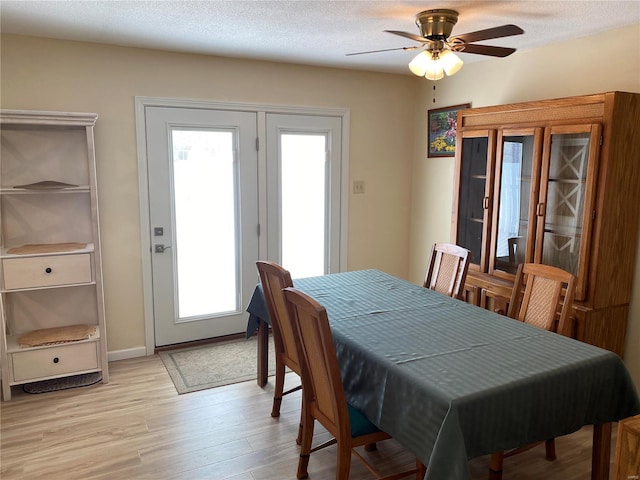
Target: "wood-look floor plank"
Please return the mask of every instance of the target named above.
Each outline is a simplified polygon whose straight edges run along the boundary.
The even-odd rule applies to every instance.
[[[58,480],[190,480],[280,480],[295,479],[299,450],[294,441],[299,424],[300,392],[284,397],[279,419],[270,417],[274,378],[261,390],[254,381],[186,394],[178,395],[159,357],[151,356],[110,363],[110,383],[32,396],[14,387],[13,401],[0,404],[0,477],[4,480],[36,478],[50,478]],[[544,446],[505,460],[504,480],[583,480],[590,477],[592,428],[586,427],[575,434],[557,439],[558,460],[551,462],[544,460]],[[394,439],[379,445],[379,451],[365,454],[385,473],[410,467],[414,460]],[[335,446],[312,454],[309,466],[310,480],[335,480]],[[469,462],[473,480],[487,479],[488,457],[480,457]],[[351,480],[370,480],[370,474],[354,458],[351,474]],[[327,439],[329,434],[320,426],[316,426],[316,442]],[[295,374],[287,374],[287,388],[300,381]]]

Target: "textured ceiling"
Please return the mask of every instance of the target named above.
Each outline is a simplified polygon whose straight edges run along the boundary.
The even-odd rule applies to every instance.
[[[0,0],[0,28],[1,32],[128,46],[315,65],[405,73],[409,74],[407,64],[416,52],[395,51],[357,56],[344,56],[353,52],[413,46],[414,42],[382,31],[399,30],[420,34],[414,22],[416,13],[426,9],[445,8],[457,10],[460,15],[452,35],[513,23],[524,29],[524,35],[482,42],[486,44],[513,47],[524,50],[573,38],[601,33],[640,22],[640,1],[554,1],[540,0],[480,1],[348,1],[194,0],[49,0],[43,1],[17,0]],[[485,60],[490,57],[461,53],[464,62]]]

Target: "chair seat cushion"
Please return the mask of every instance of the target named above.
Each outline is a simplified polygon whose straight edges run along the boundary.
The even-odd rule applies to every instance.
[[[347,404],[350,423],[351,429],[351,434],[352,438],[358,437],[364,435],[379,432],[380,430],[373,424],[358,410],[354,407],[349,404]]]

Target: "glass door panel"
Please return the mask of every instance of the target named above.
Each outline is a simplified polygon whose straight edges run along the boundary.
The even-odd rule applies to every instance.
[[[515,274],[519,264],[526,262],[530,256],[527,252],[527,246],[530,236],[530,220],[536,221],[531,208],[532,183],[536,185],[540,167],[540,147],[542,139],[541,132],[538,128],[537,133],[533,130],[524,134],[513,134],[503,131],[498,138],[498,163],[495,193],[498,200],[494,209],[495,219],[490,272],[498,271]]]
[[[577,298],[583,298],[586,279],[586,253],[590,240],[591,221],[594,211],[595,172],[597,172],[597,152],[596,146],[600,128],[597,124],[592,126],[572,127],[551,129],[546,144],[546,150],[541,192],[541,213],[545,216],[542,228],[538,227],[538,246],[536,252],[536,261],[561,268],[579,277]]]
[[[280,138],[281,144],[281,174],[282,218],[281,222],[282,260],[295,278],[323,275],[327,269],[326,246],[327,221],[326,202],[327,171],[326,154],[327,134],[283,133]]]
[[[493,167],[490,161],[490,138],[487,131],[483,136],[470,136],[462,139],[459,179],[458,206],[458,216],[456,228],[456,243],[471,252],[471,263],[478,265],[483,269],[483,246],[486,238],[485,234],[489,218],[487,212],[491,188],[490,173]]]
[[[586,178],[589,147],[589,134],[571,134],[569,135],[555,135],[551,144],[551,158],[545,216],[544,241],[542,259],[543,263],[557,266],[572,273],[577,275],[582,225],[583,203],[586,185]]]
[[[234,133],[230,131],[217,131],[172,129],[174,199],[175,209],[175,240],[177,275],[178,322],[194,320],[206,315],[212,316],[227,312],[236,312],[240,310],[238,293],[239,263],[237,248],[238,223],[236,174],[234,151]]]
[[[342,120],[338,117],[330,116],[296,115],[268,113],[266,117],[266,215],[267,221],[266,250],[265,258],[280,264],[289,271],[294,279],[337,272],[346,267],[340,254],[342,237],[342,189],[346,171],[343,172],[342,155]]]

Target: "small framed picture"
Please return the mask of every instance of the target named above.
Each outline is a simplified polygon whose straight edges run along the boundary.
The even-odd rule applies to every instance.
[[[428,110],[428,157],[452,157],[455,155],[457,120],[457,111],[463,109],[470,108],[471,104],[467,103],[443,108]]]

